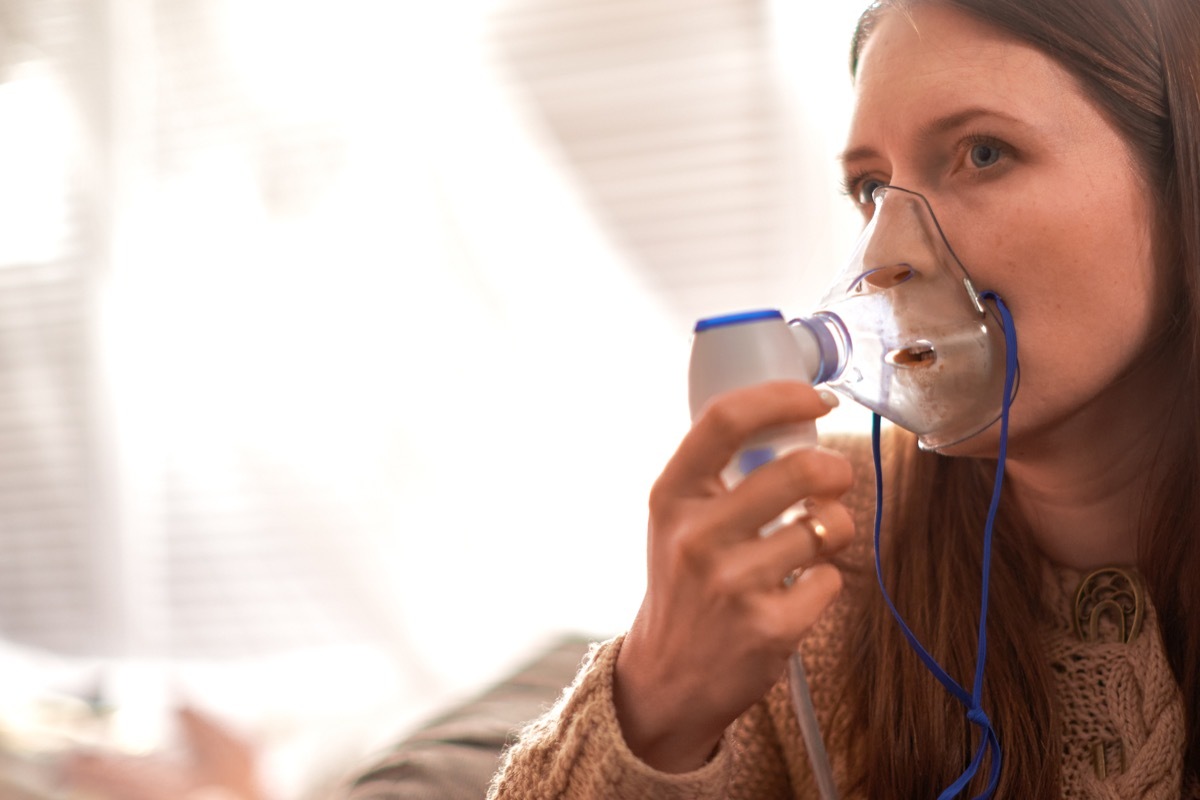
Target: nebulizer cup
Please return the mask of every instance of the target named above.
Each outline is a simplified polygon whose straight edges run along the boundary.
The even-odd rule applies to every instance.
[[[792,380],[813,383],[814,373],[811,365],[819,362],[821,357],[812,337],[797,337],[786,323],[781,311],[765,309],[700,320],[696,325],[689,371],[689,401],[693,420],[697,417],[709,399],[730,390],[770,380]],[[726,485],[733,486],[755,468],[790,450],[817,444],[815,424],[810,421],[763,430],[748,440],[721,473]]]

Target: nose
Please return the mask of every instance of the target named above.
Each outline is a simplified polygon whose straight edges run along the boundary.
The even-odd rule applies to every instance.
[[[935,266],[927,262],[936,250],[936,242],[940,237],[932,211],[924,197],[912,191],[895,186],[884,186],[877,190],[874,198],[875,210],[864,236],[866,241],[858,290],[883,289],[891,288],[921,273],[927,274]]]

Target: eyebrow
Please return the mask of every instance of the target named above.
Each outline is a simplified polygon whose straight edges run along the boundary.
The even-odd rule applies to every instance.
[[[1021,120],[990,108],[974,106],[933,120],[920,128],[917,136],[918,140],[924,142],[961,127],[981,117],[993,117],[1013,123],[1022,124]],[[839,155],[838,160],[843,164],[880,156],[879,152],[869,145],[850,149]]]

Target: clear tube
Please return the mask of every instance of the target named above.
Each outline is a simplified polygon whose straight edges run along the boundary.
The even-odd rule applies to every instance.
[[[822,800],[837,800],[838,794],[831,767],[813,705],[801,656],[797,653],[793,653],[789,660],[789,687],[793,706],[810,761],[817,786]]]

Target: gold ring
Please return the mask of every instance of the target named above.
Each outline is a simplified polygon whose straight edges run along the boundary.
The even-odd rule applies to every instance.
[[[800,520],[809,529],[813,536],[815,543],[815,555],[820,556],[824,549],[829,532],[828,528],[814,515],[810,512],[807,516]]]

